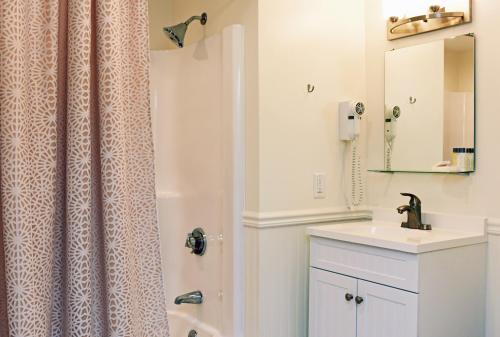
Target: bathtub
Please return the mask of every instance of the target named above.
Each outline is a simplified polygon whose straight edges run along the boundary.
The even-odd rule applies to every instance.
[[[202,322],[201,322],[185,313],[178,311],[168,311],[168,317],[170,332],[170,337],[188,337],[190,331],[195,330],[197,333],[197,337],[222,337],[221,333],[216,329]]]

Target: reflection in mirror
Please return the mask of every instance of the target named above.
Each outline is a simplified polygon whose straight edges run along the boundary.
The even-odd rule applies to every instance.
[[[385,143],[384,164],[384,171],[433,172],[470,172],[475,171],[474,112],[474,38],[471,34],[402,49],[386,52],[386,74],[384,132]]]

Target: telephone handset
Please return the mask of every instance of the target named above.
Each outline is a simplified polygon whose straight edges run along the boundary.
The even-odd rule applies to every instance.
[[[351,101],[339,102],[339,134],[340,140],[346,142],[344,153],[344,160],[342,177],[344,194],[346,201],[350,206],[358,206],[362,203],[364,195],[360,153],[358,147],[358,140],[361,133],[361,120],[366,110],[364,103]],[[347,149],[350,144],[352,154],[351,163],[351,198],[350,202],[345,194],[346,190],[345,185],[345,165],[347,154]]]

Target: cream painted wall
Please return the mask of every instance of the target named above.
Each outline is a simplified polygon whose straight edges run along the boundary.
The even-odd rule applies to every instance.
[[[259,184],[259,203],[257,209],[246,209],[255,212],[246,214],[246,337],[307,337],[308,315],[308,239],[304,229],[324,217],[335,217],[333,208],[345,206],[341,185],[342,161],[344,146],[338,139],[338,101],[352,99],[363,99],[365,95],[364,74],[364,33],[363,0],[346,1],[334,0],[277,0],[267,1],[259,1],[258,27],[259,103],[259,179],[252,182]],[[313,199],[313,175],[316,171],[327,174],[326,199]],[[283,221],[283,227],[271,228],[259,227],[267,221]],[[307,84],[312,84],[317,89],[311,94],[306,93]],[[256,229],[250,224],[252,215]]]
[[[259,100],[258,93],[258,39],[257,30],[258,0],[149,0],[150,6],[150,21],[151,49],[170,49],[176,47],[161,33],[161,28],[167,24],[176,24],[184,21],[194,15],[199,15],[203,12],[207,12],[209,18],[206,27],[195,22],[190,27],[185,42],[189,44],[219,32],[225,27],[232,24],[242,24],[245,29],[245,64],[246,72],[245,76],[246,108],[246,173],[247,177],[246,196],[246,209],[251,210],[258,210],[259,186],[259,173],[258,169],[259,157],[258,152],[259,148],[258,105]],[[162,14],[168,9],[168,13]]]
[[[246,27],[247,109],[247,211],[264,212],[331,208],[345,205],[341,184],[342,161],[344,146],[337,138],[337,105],[340,100],[363,99],[365,95],[364,74],[364,18],[358,14],[363,12],[363,0],[358,0],[347,3],[336,0],[298,1],[291,3],[286,0],[261,1],[253,0],[150,0],[152,21],[151,47],[173,47],[170,42],[165,43],[165,37],[155,34],[166,23],[154,17],[167,2],[171,9],[169,24],[178,23],[205,10],[210,17],[206,27],[194,24],[190,27],[186,44],[212,34],[228,24],[241,23]],[[327,191],[325,199],[313,199],[313,175],[317,172],[325,173],[327,177]],[[306,87],[309,82],[317,87],[313,94],[306,94]]]
[[[186,40],[186,44],[196,41],[220,31],[225,27],[232,24],[242,24],[247,28],[250,39],[255,39],[252,34],[256,33],[257,15],[257,0],[169,0],[172,4],[173,11],[171,19],[173,23],[179,23],[184,21],[194,15],[199,15],[203,12],[208,13],[208,22],[206,26],[202,26],[198,23],[190,25]]]
[[[384,51],[392,49],[440,39],[451,36],[474,32],[477,38],[476,63],[476,116],[477,172],[469,176],[425,174],[382,174],[370,173],[368,177],[369,204],[375,206],[393,208],[407,202],[407,198],[400,196],[399,192],[412,192],[422,197],[424,210],[460,214],[472,214],[493,217],[500,217],[498,189],[500,185],[498,147],[500,143],[498,103],[498,89],[500,85],[500,46],[498,42],[498,30],[493,15],[500,10],[500,1],[474,1],[474,23],[392,42],[385,41],[385,33],[384,0],[370,0],[366,2],[366,54],[367,58],[366,69],[367,103],[373,113],[369,115],[368,132],[368,157],[371,166],[382,156],[377,154],[383,149],[382,117],[384,105]],[[500,336],[500,311],[496,310],[496,303],[500,302],[500,293],[497,286],[500,282],[499,237],[491,235],[489,244],[487,337]]]
[[[259,1],[259,94],[260,162],[259,175],[260,195],[259,212],[269,212],[325,208],[345,205],[341,184],[343,145],[338,139],[338,101],[353,99],[363,99],[365,95],[364,74],[364,17],[364,1],[316,0],[298,0],[291,2],[287,0]],[[325,199],[313,199],[313,176],[314,172],[325,173],[327,184]],[[316,89],[311,95],[305,92],[308,83],[315,85]]]
[[[384,51],[392,49],[432,41],[442,38],[475,31],[477,38],[476,89],[478,171],[470,176],[419,174],[369,174],[369,204],[375,206],[394,207],[406,202],[406,198],[399,196],[399,192],[407,191],[414,192],[422,197],[424,208],[430,211],[465,213],[498,217],[500,213],[498,194],[494,186],[500,186],[498,147],[500,143],[500,135],[497,131],[497,127],[500,123],[500,115],[497,110],[498,87],[500,87],[500,47],[491,14],[500,9],[500,2],[492,1],[474,2],[474,23],[467,25],[392,42],[385,41],[385,21],[383,13],[383,0],[366,1],[366,41],[367,69],[366,75],[367,91],[367,103],[372,113],[368,116],[369,136],[368,159],[371,164],[380,159],[379,151],[383,148],[383,139],[384,77]]]
[[[167,40],[162,32],[162,28],[168,24],[172,23],[172,0],[148,0],[149,8],[150,30],[150,48],[153,50],[160,50],[167,49],[171,44]]]

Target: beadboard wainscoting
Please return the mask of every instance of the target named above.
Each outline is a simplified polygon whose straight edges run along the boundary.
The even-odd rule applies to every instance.
[[[344,208],[326,209],[287,212],[257,213],[248,212],[244,214],[246,250],[246,337],[303,337],[307,335],[309,244],[309,239],[306,233],[306,228],[313,225],[336,222],[347,222],[371,219],[371,212],[366,210],[350,211]]]
[[[498,285],[500,284],[500,258],[498,258],[500,255],[500,219],[496,218],[489,218],[487,221],[487,230],[489,234],[488,242],[487,277],[487,299],[486,322],[486,337],[497,337],[500,333],[500,289]]]

